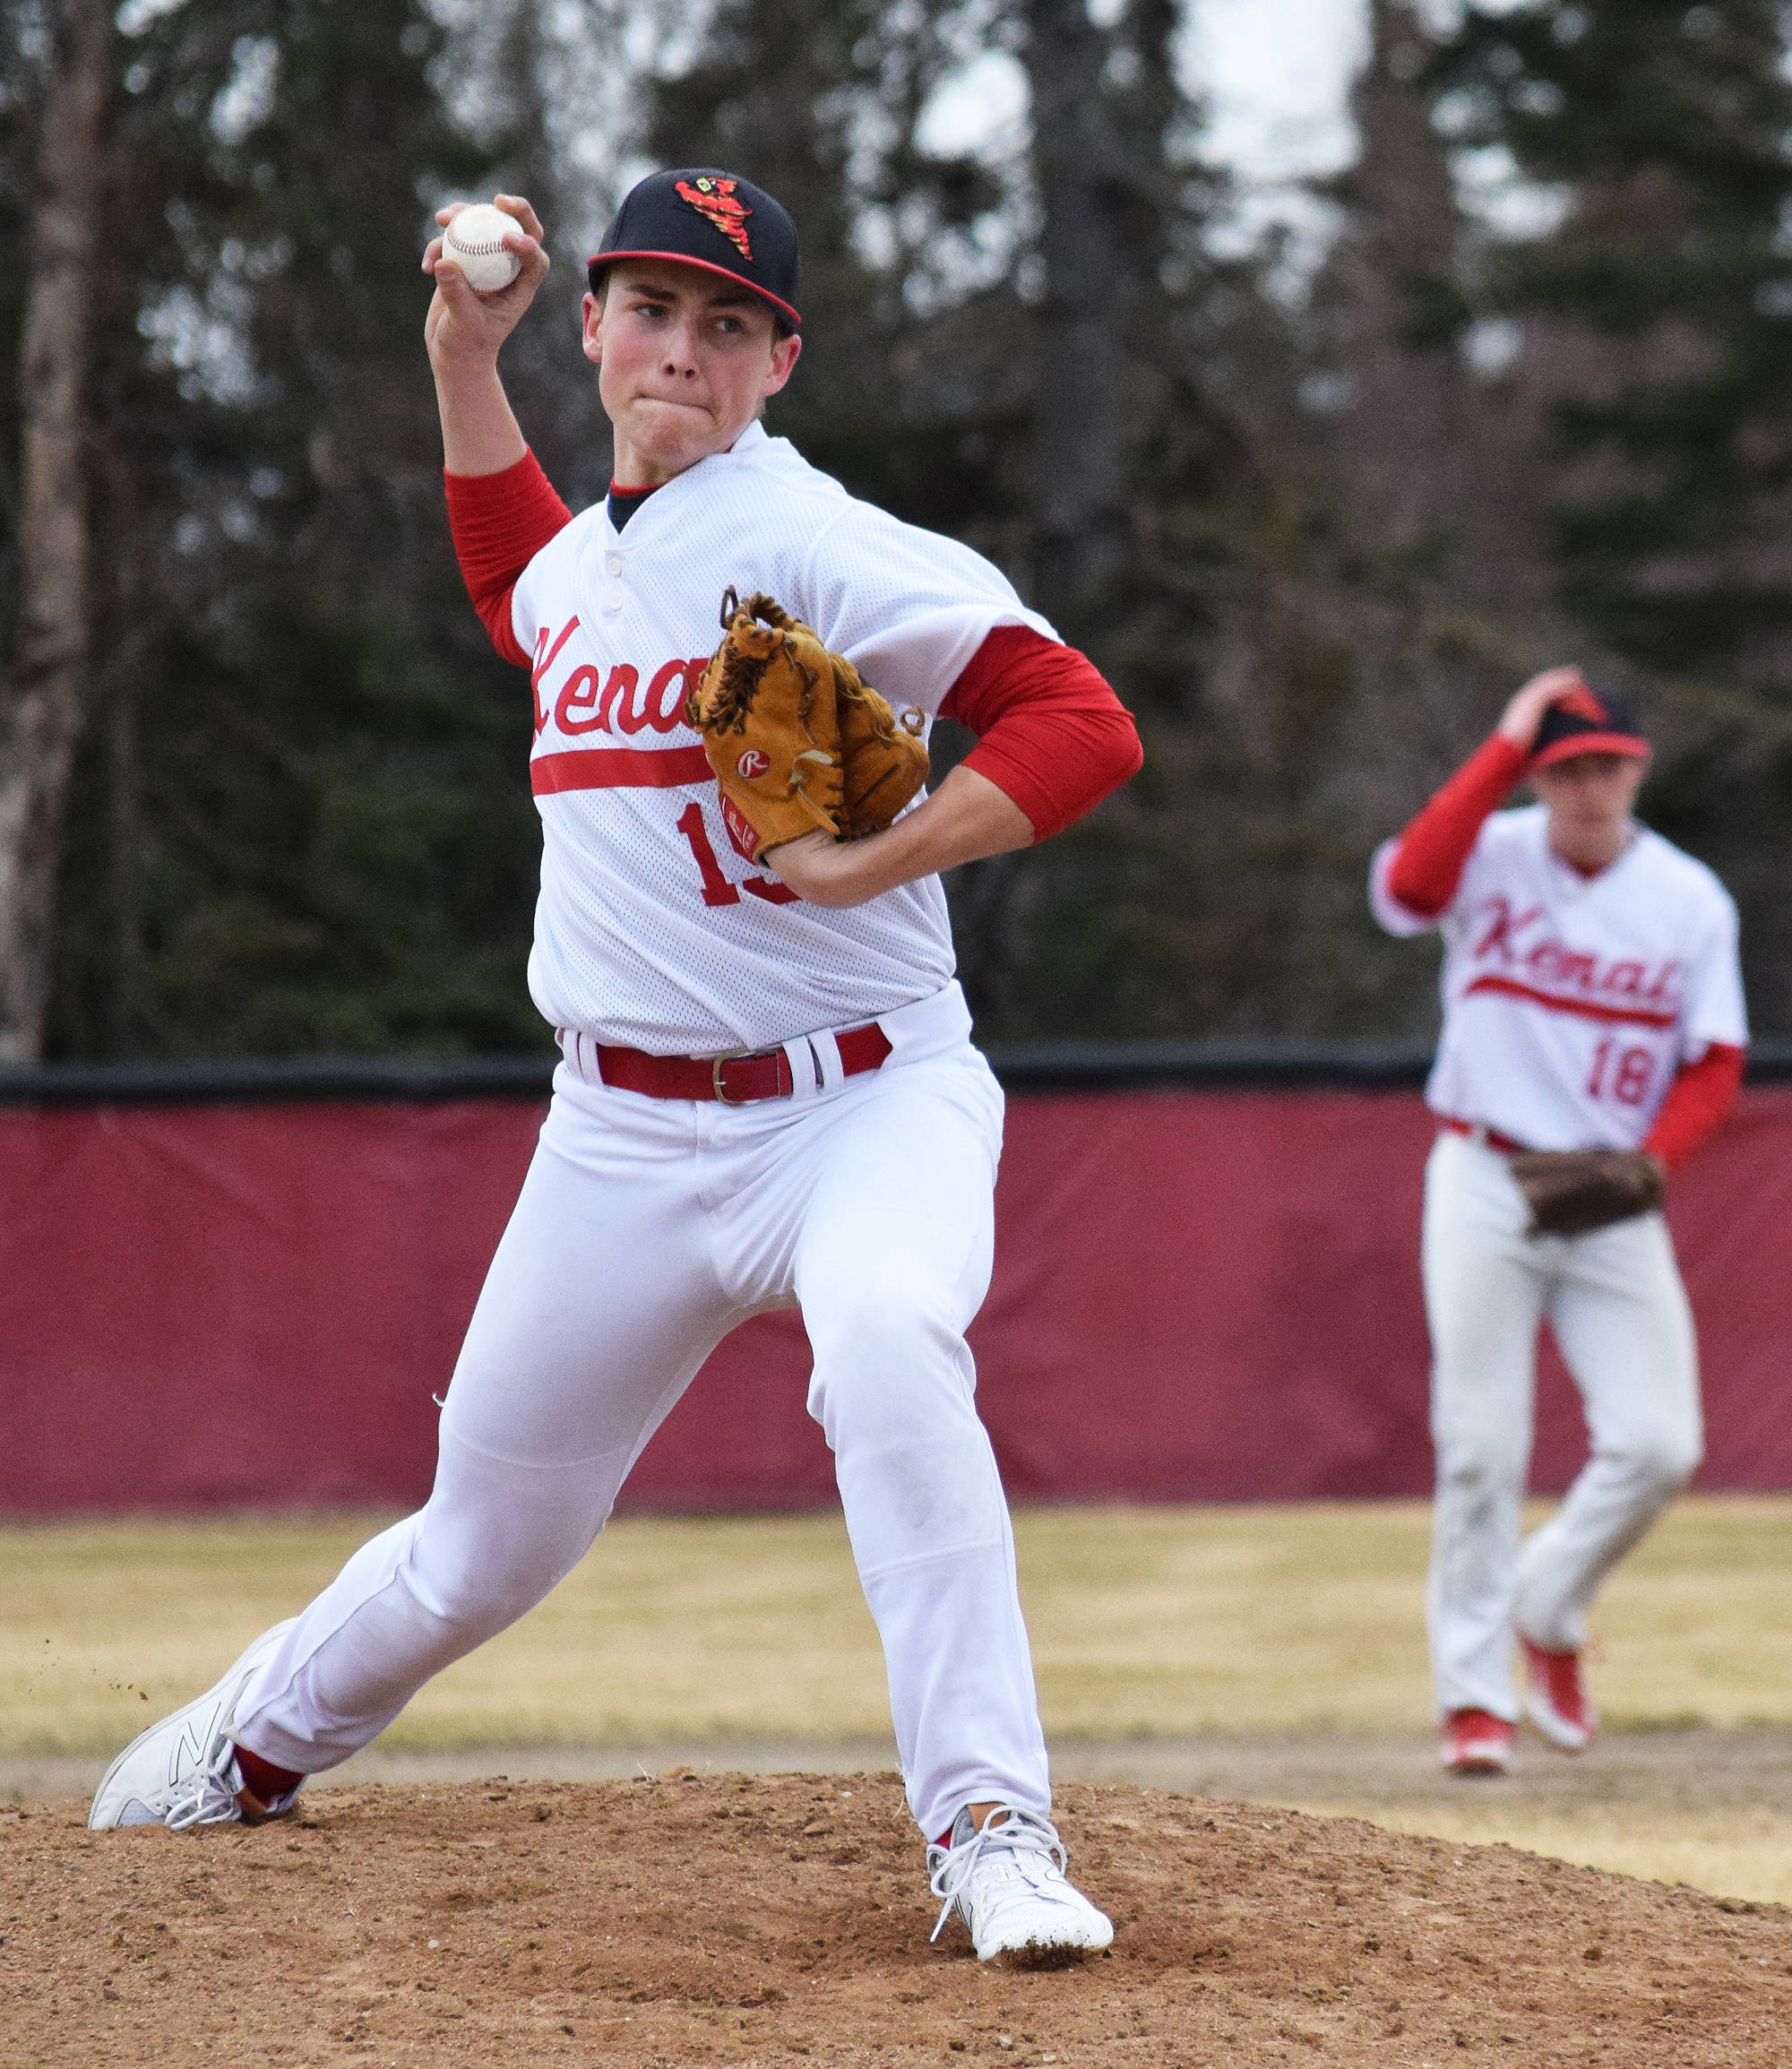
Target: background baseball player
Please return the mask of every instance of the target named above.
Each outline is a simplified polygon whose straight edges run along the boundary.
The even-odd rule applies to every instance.
[[[1112,1927],[1064,1877],[1005,1508],[963,1334],[988,1284],[1002,1094],[969,1039],[937,870],[1030,841],[1063,826],[1139,765],[1133,725],[1102,679],[974,552],[857,503],[756,421],[800,356],[796,230],[777,202],[743,179],[704,169],[654,175],[630,193],[590,267],[582,341],[616,432],[616,479],[607,502],[572,519],[527,449],[497,378],[496,354],[547,270],[534,211],[513,196],[520,278],[480,297],[433,243],[427,340],[442,412],[451,521],[469,588],[501,651],[531,670],[544,861],[529,981],[564,1050],[538,1149],[485,1285],[444,1402],[435,1487],[426,1508],[367,1543],[299,1617],[263,1635],[211,1692],[122,1754],[94,1799],[92,1824],[251,1820],[289,1808],[300,1783],[370,1741],[432,1675],[523,1614],[585,1555],[638,1454],[721,1336],[753,1313],[799,1305],[814,1355],[808,1404],[831,1444],[854,1557],[885,1650],[898,1749],[936,1894],[966,1918],[978,1954],[1070,1955],[1107,1944]],[[889,829],[846,842],[820,829],[772,847],[722,812],[704,741],[685,720],[727,587],[772,596],[900,707],[951,711],[981,737],[967,763]]]
[[[1659,1205],[1666,1177],[1721,1119],[1740,1084],[1746,1039],[1733,901],[1710,870],[1631,818],[1650,752],[1619,699],[1593,694],[1572,669],[1541,674],[1512,697],[1495,732],[1373,863],[1370,899],[1380,923],[1397,935],[1442,929],[1443,1027],[1426,1099],[1443,1123],[1426,1168],[1423,1280],[1433,1347],[1432,1413],[1437,1475],[1428,1620],[1444,1766],[1460,1774],[1510,1771],[1519,1709],[1510,1681],[1512,1634],[1524,1655],[1524,1711],[1550,1744],[1573,1754],[1590,1744],[1597,1723],[1581,1674],[1589,1604],[1607,1573],[1646,1532],[1700,1461],[1702,1433],[1693,1322]],[[1546,1316],[1580,1392],[1590,1435],[1591,1457],[1549,1521],[1521,1543],[1521,1517],[1531,1440],[1535,1342]],[[1495,811],[1521,779],[1540,800],[1524,810]]]

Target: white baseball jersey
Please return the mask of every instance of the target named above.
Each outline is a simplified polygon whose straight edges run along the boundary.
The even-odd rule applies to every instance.
[[[897,707],[917,706],[929,718],[993,628],[1021,624],[1056,639],[995,567],[961,544],[904,523],[856,498],[755,423],[730,451],[704,460],[653,493],[618,533],[602,504],[578,515],[531,562],[513,591],[513,630],[532,661],[536,731],[530,777],[544,825],[544,860],[530,973],[531,996],[550,1023],[660,1054],[708,1054],[772,1044],[881,1014],[942,989],[955,970],[944,897],[937,876],[913,882],[850,909],[808,906],[730,844],[700,736],[682,721],[683,701],[719,641],[723,591],[771,594]]]
[[[1709,1045],[1746,1046],[1735,904],[1712,871],[1652,832],[1640,828],[1622,857],[1589,880],[1550,850],[1544,806],[1494,813],[1482,825],[1451,904],[1434,922],[1401,908],[1385,887],[1397,841],[1379,849],[1371,869],[1371,905],[1383,928],[1405,936],[1437,924],[1444,937],[1443,1031],[1426,1097],[1435,1112],[1491,1127],[1533,1149],[1635,1148],[1642,1142],[1682,1061],[1696,1060]]]

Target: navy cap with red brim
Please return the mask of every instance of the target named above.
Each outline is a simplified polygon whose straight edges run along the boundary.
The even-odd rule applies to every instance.
[[[1651,754],[1650,746],[1640,733],[1629,707],[1619,696],[1602,691],[1596,694],[1583,685],[1550,706],[1540,723],[1526,768],[1530,772],[1583,754],[1609,754],[1648,759]]]
[[[771,306],[794,331],[802,323],[794,298],[797,290],[798,253],[797,232],[789,215],[772,196],[737,176],[710,168],[686,168],[651,175],[631,190],[587,267],[592,292],[598,291],[605,269],[620,260],[650,259],[688,264],[741,283]]]

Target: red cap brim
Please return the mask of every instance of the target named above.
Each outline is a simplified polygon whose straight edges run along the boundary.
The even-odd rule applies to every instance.
[[[1563,737],[1532,756],[1526,764],[1527,772],[1545,768],[1570,758],[1587,754],[1612,754],[1650,760],[1652,751],[1649,744],[1637,736],[1611,731],[1591,730]]]
[[[801,316],[792,306],[751,280],[728,268],[677,252],[642,250],[603,251],[588,259],[588,273],[592,265],[607,266],[628,258],[659,260],[703,271],[730,281],[783,314],[797,329],[801,327]]]

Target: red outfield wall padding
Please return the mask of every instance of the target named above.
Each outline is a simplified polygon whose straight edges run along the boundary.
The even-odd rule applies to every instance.
[[[438,1394],[531,1150],[538,1106],[468,1102],[0,1111],[0,1507],[16,1513],[248,1504],[415,1503],[429,1485]],[[1015,1497],[1241,1500],[1424,1493],[1429,1484],[1425,1338],[1416,1259],[1422,1166],[1433,1129],[1416,1096],[1394,1093],[1164,1091],[1012,1098],[1001,1185],[995,1282],[974,1332],[983,1410]],[[1711,1488],[1792,1488],[1792,1089],[1757,1088],[1676,1183],[1670,1211],[1702,1334]],[[720,1349],[640,1461],[624,1504],[678,1509],[794,1508],[832,1499],[829,1457],[803,1406],[807,1349],[794,1314],[750,1323]],[[1536,1484],[1559,1489],[1585,1443],[1572,1391],[1549,1353],[1540,1383]]]

